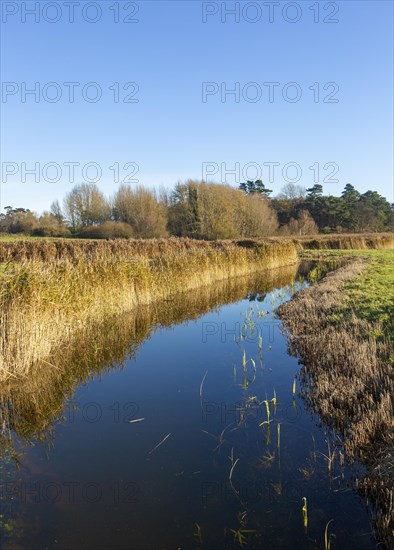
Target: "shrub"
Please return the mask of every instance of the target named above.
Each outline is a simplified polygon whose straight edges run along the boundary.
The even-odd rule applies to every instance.
[[[80,238],[103,239],[126,238],[133,238],[133,229],[128,223],[109,221],[107,221],[100,225],[86,227],[81,229],[77,235]]]

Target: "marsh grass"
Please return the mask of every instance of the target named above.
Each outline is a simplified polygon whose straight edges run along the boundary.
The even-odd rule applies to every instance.
[[[295,239],[293,241],[298,250],[356,250],[379,249],[394,249],[394,233],[370,233],[368,234],[331,234],[323,235],[321,234],[314,238],[311,238],[307,236]]]
[[[347,461],[362,460],[368,469],[361,485],[364,495],[371,499],[375,510],[374,521],[380,538],[390,547],[394,541],[394,426],[393,403],[394,390],[393,363],[393,344],[391,326],[387,319],[393,294],[393,251],[368,251],[361,253],[351,252],[352,262],[329,274],[320,282],[296,294],[293,300],[282,305],[278,310],[285,326],[289,331],[289,344],[292,352],[300,355],[305,365],[301,372],[302,394],[310,408],[319,413],[325,423],[341,435]],[[326,458],[330,471],[336,452],[328,451]]]
[[[77,386],[114,369],[122,369],[126,358],[135,354],[140,344],[147,339],[158,326],[168,326],[194,319],[223,304],[236,302],[243,298],[250,289],[255,286],[263,291],[270,290],[275,284],[286,284],[296,276],[296,264],[280,270],[271,270],[261,274],[253,274],[246,277],[223,280],[199,289],[198,293],[189,292],[178,294],[174,299],[157,301],[140,307],[131,313],[127,312],[92,320],[79,326],[64,345],[56,346],[50,356],[38,364],[30,371],[29,376],[21,378],[9,377],[0,386],[0,455],[3,447],[11,444],[11,432],[18,438],[23,439],[32,444],[37,441],[51,440],[55,423],[63,420],[64,402],[72,397],[74,390]],[[64,421],[73,412],[66,410]]]
[[[202,288],[218,281],[243,276],[266,269],[298,263],[297,254],[292,243],[267,243],[255,241],[219,241],[212,243],[182,239],[164,239],[144,241],[79,242],[71,241],[20,241],[0,244],[0,259],[4,262],[0,277],[0,328],[0,381],[27,376],[29,372],[44,361],[55,364],[51,359],[59,347],[66,346],[76,333],[93,321],[132,310],[157,300],[173,298],[178,293]]]

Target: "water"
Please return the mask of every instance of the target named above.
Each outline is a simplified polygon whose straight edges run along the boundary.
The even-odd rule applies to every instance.
[[[293,268],[212,287],[115,320],[92,332],[92,338],[73,352],[66,374],[51,370],[28,390],[12,389],[2,400],[3,421],[11,430],[11,442],[4,446],[1,470],[2,546],[5,550],[77,549],[82,550],[171,550],[239,548],[241,542],[251,549],[325,548],[325,528],[330,519],[331,548],[366,549],[375,547],[368,512],[351,487],[363,472],[340,464],[340,440],[319,425],[319,419],[306,409],[299,394],[299,379],[293,396],[293,385],[300,368],[297,358],[288,355],[286,338],[273,310],[304,284],[305,267],[296,274]],[[327,457],[336,448],[336,458],[330,474]],[[307,519],[302,510],[305,496],[307,505]],[[269,401],[269,423],[265,401]]]

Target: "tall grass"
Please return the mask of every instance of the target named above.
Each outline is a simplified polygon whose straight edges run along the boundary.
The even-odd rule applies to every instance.
[[[180,239],[119,242],[87,242],[47,241],[13,243],[10,247],[0,247],[0,256],[4,261],[0,275],[0,329],[0,381],[8,378],[23,377],[44,360],[52,362],[50,358],[59,347],[67,345],[74,334],[91,321],[122,313],[181,292],[198,289],[218,281],[249,274],[260,270],[297,263],[296,249],[292,243],[268,243],[253,241],[219,241],[212,243]]]
[[[394,233],[372,233],[370,234],[362,234],[332,235],[318,235],[316,238],[306,237],[294,239],[294,243],[297,247],[297,249],[306,250],[316,250],[329,249],[352,250],[379,249],[394,249]]]
[[[239,278],[234,278],[217,282],[205,287],[201,287],[198,292],[179,293],[173,300],[154,301],[131,312],[109,316],[88,322],[79,328],[68,342],[55,348],[50,355],[39,363],[36,369],[31,370],[29,376],[20,379],[10,378],[0,386],[0,455],[2,442],[6,443],[11,429],[16,435],[33,442],[38,437],[42,438],[45,434],[50,435],[50,427],[62,412],[65,399],[71,397],[75,387],[100,374],[115,368],[121,369],[126,357],[134,354],[141,343],[151,335],[156,326],[168,326],[190,319],[194,319],[223,304],[236,302],[245,297],[252,287],[263,293],[269,292],[274,286],[281,286],[291,283],[296,276],[297,266],[293,265],[279,270],[272,270]]]

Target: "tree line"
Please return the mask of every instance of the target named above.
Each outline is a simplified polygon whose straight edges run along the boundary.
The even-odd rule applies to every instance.
[[[18,233],[41,236],[94,238],[146,238],[165,237],[170,235],[210,240],[281,235],[304,235],[317,233],[387,231],[394,229],[394,206],[375,191],[368,191],[362,194],[348,183],[340,196],[324,195],[322,185],[316,184],[308,189],[292,184],[285,185],[277,196],[271,198],[272,190],[268,189],[261,180],[242,182],[238,188],[229,185],[190,180],[176,184],[173,189],[156,191],[142,186],[133,187],[122,183],[113,196],[107,198],[96,184],[80,183],[65,195],[61,205],[58,199],[52,203],[49,210],[39,216],[28,209],[5,206],[5,213],[0,214],[0,231],[4,233]]]

